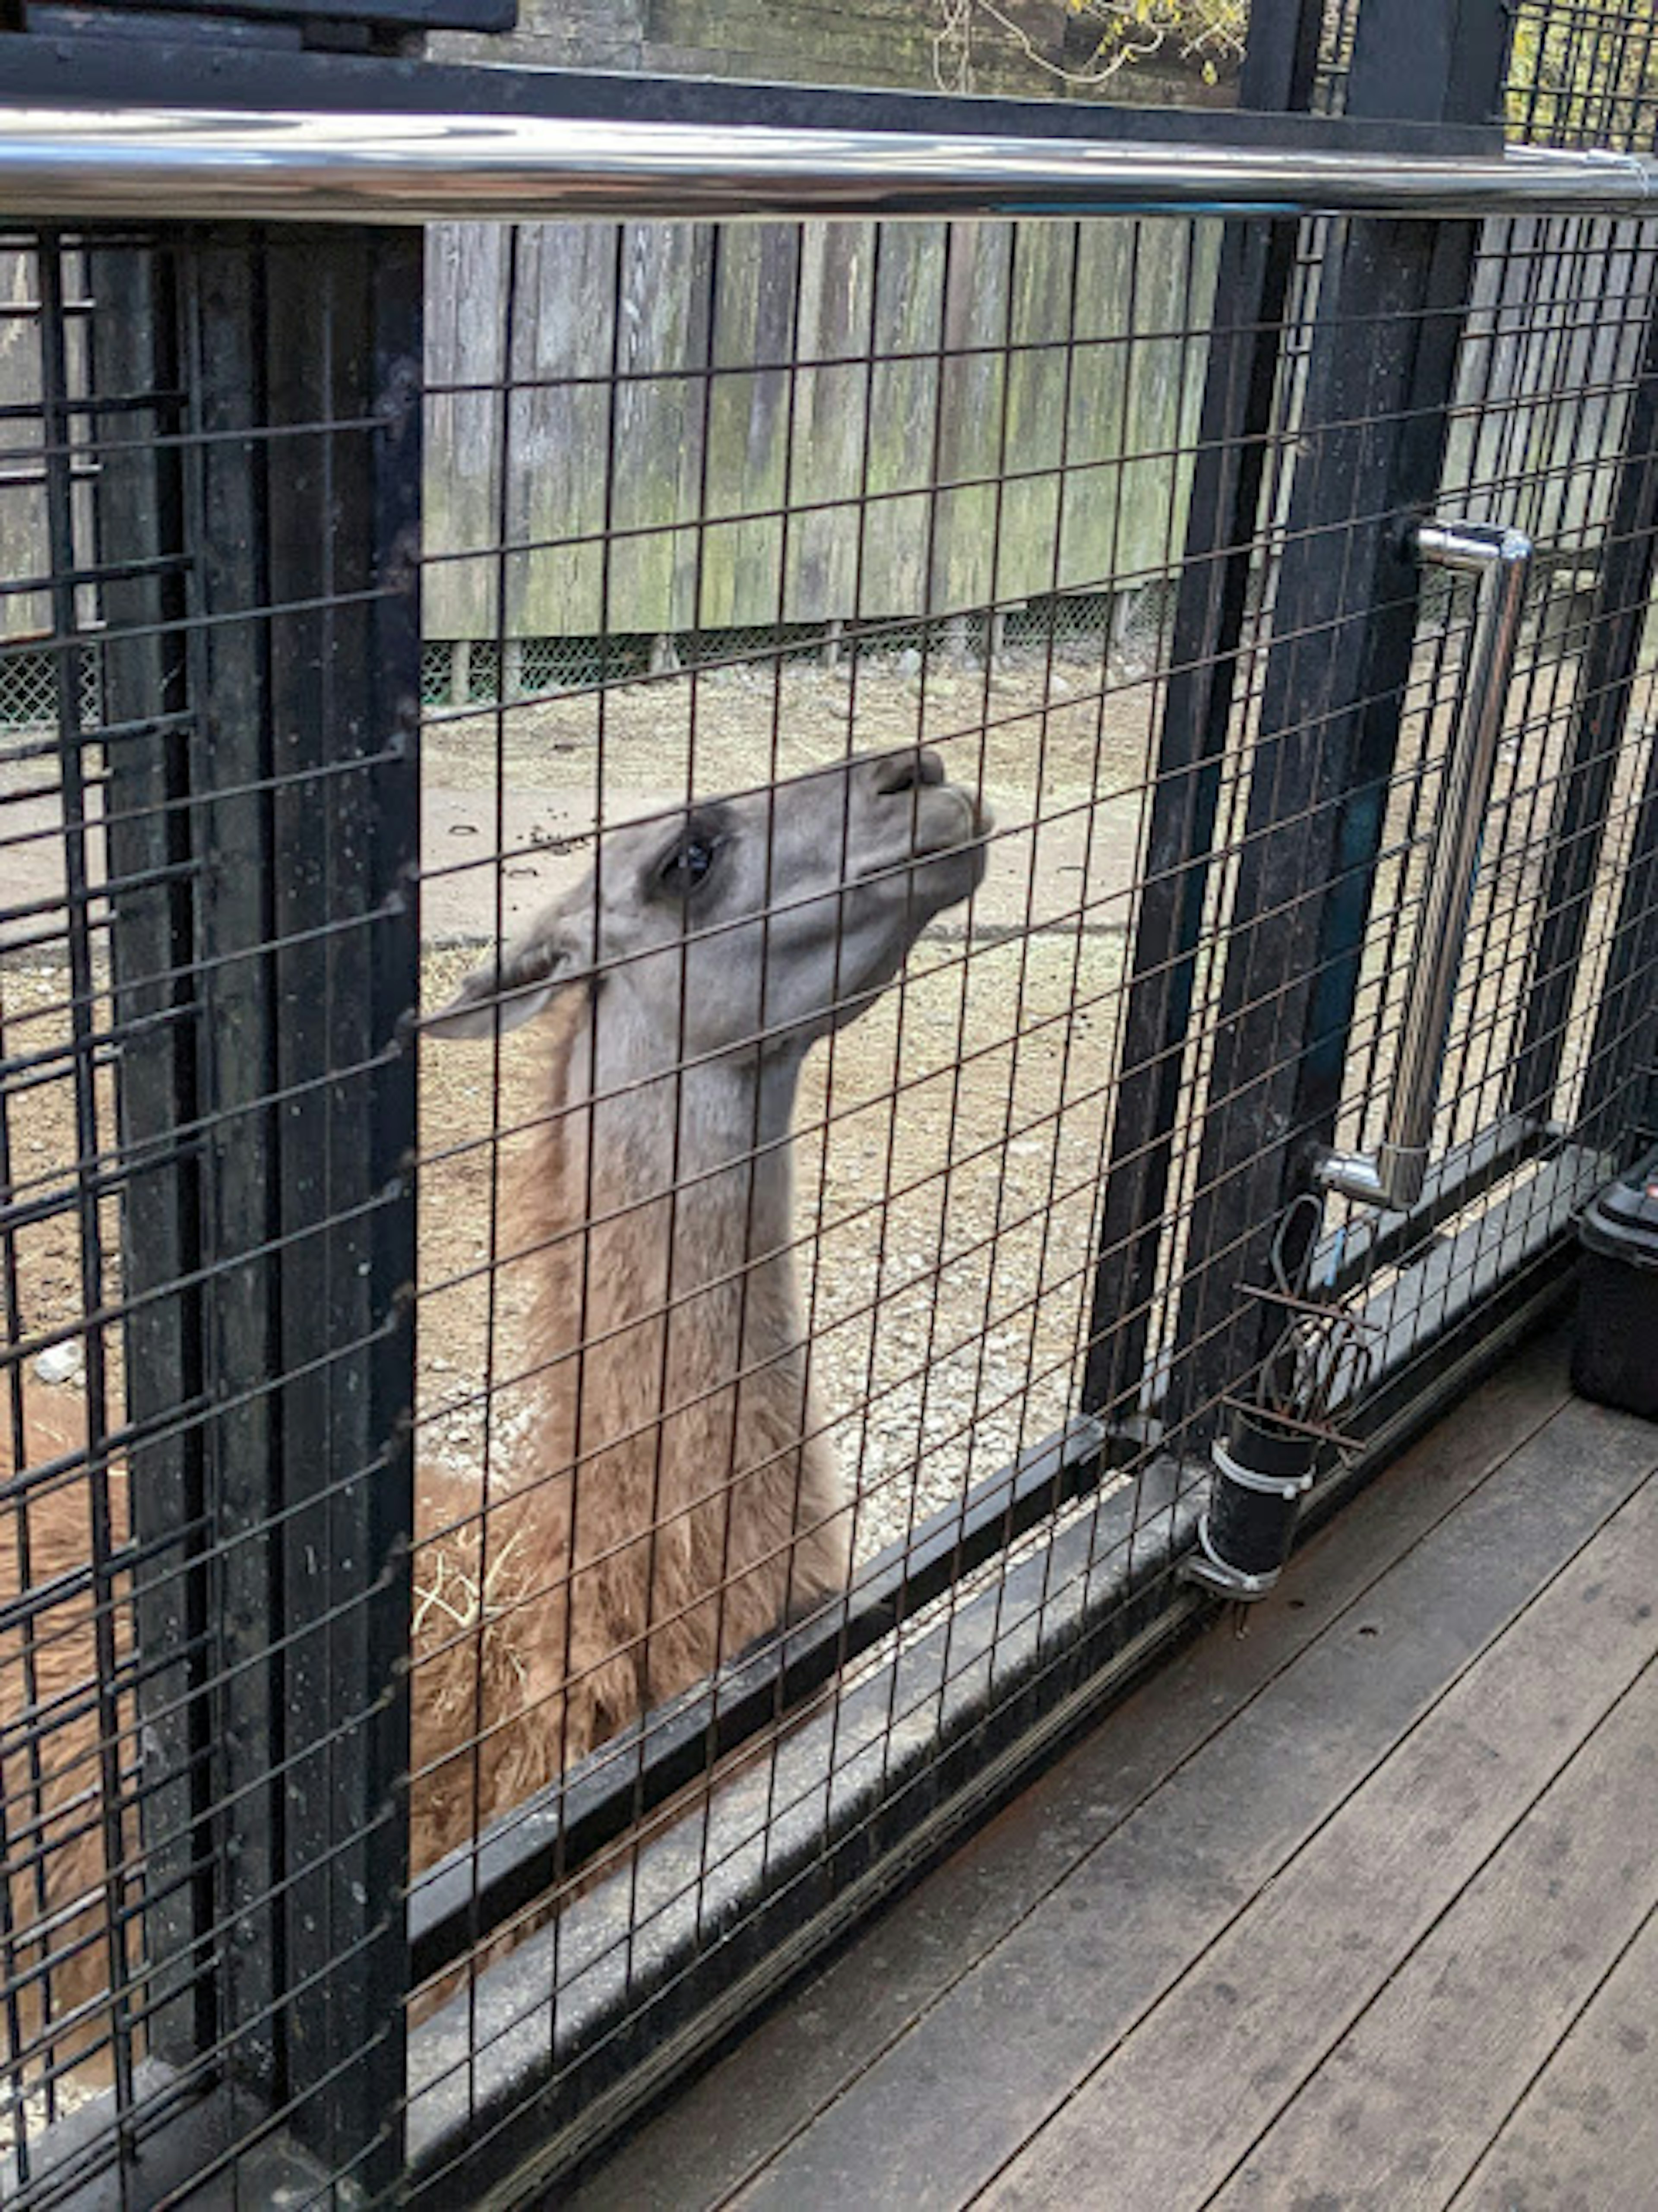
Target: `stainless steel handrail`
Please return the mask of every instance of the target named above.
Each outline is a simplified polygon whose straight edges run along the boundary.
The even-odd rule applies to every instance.
[[[1636,155],[1524,149],[1473,161],[1339,152],[1296,152],[850,131],[806,131],[534,117],[23,107],[0,112],[0,206],[21,219],[266,219],[397,222],[575,216],[768,218],[808,216],[1047,216],[1095,211],[1291,216],[1327,212],[1467,217],[1532,210],[1636,215],[1658,200],[1658,162]]]
[[[1450,1014],[1464,948],[1464,927],[1473,886],[1533,550],[1532,541],[1520,531],[1492,526],[1425,523],[1417,529],[1414,550],[1423,563],[1479,574],[1480,580],[1473,640],[1446,764],[1416,951],[1405,1010],[1382,1140],[1374,1152],[1332,1152],[1321,1164],[1318,1179],[1324,1188],[1387,1210],[1407,1210],[1422,1194]]]

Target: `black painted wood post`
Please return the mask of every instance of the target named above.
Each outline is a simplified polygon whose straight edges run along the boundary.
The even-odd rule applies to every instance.
[[[148,1946],[161,1971],[153,2056],[224,2078],[334,2173],[377,2197],[400,2172],[404,2063],[408,1577],[412,1500],[415,1061],[405,1018],[418,1001],[418,556],[422,241],[419,230],[236,228],[174,234],[167,280],[112,270],[101,357],[108,374],[147,374],[164,353],[178,386],[177,442],[113,471],[102,486],[104,546],[180,554],[136,597],[112,599],[106,660],[116,711],[165,719],[130,746],[115,786],[134,802],[130,857],[177,848],[181,872],[167,899],[117,902],[114,974],[133,1007],[161,975],[173,1023],[122,1066],[123,1143],[191,1133],[128,1206],[128,1285],[146,1318],[129,1339],[135,1413],[182,1412],[165,1444],[134,1455],[136,1510],[161,1567],[139,1591],[139,1647],[167,1722],[147,1753]]]
[[[1282,340],[1299,225],[1235,220],[1225,226],[1217,272],[1212,325],[1143,872],[1132,931],[1131,977],[1115,1091],[1082,1396],[1083,1408],[1105,1419],[1110,1453],[1127,1456],[1139,1441],[1136,1401],[1145,1367],[1175,1129],[1189,1073],[1189,1038],[1198,955],[1220,794],[1222,763],[1236,687]],[[1312,101],[1323,14],[1322,0],[1303,0],[1297,6],[1258,10],[1240,85],[1240,106],[1255,111],[1304,112]]]
[[[1408,529],[1436,496],[1478,233],[1472,223],[1352,220],[1337,232],[1323,269],[1259,723],[1251,748],[1249,782],[1177,1327],[1163,1413],[1192,1449],[1218,1425],[1219,1399],[1252,1377],[1279,1325],[1246,1291],[1267,1279],[1272,1240],[1336,1127],[1374,876],[1417,623],[1418,586]],[[1503,0],[1363,0],[1345,95],[1348,115],[1419,123],[1480,123],[1498,112],[1509,21]]]
[[[122,1268],[130,1303],[124,1342],[131,1527],[140,1560],[133,1572],[142,1759],[139,1815],[143,1852],[146,2045],[151,2055],[184,2064],[216,2040],[216,2008],[208,1966],[213,1913],[208,1640],[203,1557],[208,1533],[204,1468],[198,1000],[194,939],[198,864],[192,832],[190,715],[184,623],[186,610],[176,255],[167,245],[98,246],[89,255],[91,391],[120,404],[98,456],[94,505],[103,629],[99,663],[107,773],[107,870],[115,890],[110,950],[116,1022],[123,1035],[117,1091],[122,1164]]]

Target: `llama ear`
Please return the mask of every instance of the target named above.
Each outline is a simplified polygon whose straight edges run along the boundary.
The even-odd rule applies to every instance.
[[[574,948],[561,926],[562,917],[543,916],[525,934],[503,947],[498,957],[468,974],[449,1003],[422,1023],[425,1034],[449,1040],[483,1040],[517,1028],[544,1011],[559,988],[578,969]]]

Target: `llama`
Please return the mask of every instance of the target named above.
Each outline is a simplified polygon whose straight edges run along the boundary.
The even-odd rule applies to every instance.
[[[0,1510],[0,1803],[4,1808],[0,1902],[9,1905],[10,1971],[20,1983],[0,2015],[0,2053],[11,2059],[14,2037],[27,2048],[48,2039],[54,2066],[103,2039],[106,2027],[93,2002],[107,1986],[110,1963],[95,1623],[95,1598],[84,1577],[94,1552],[88,1480],[82,1461],[88,1449],[88,1412],[78,1393],[38,1389],[21,1377],[21,1469],[14,1467],[12,1379],[0,1396],[0,1480],[65,1461],[64,1478]],[[106,1489],[112,1534],[118,1545],[127,1534],[126,1476],[118,1462],[109,1469]],[[138,1844],[136,1817],[123,1810],[118,1877],[135,1872]],[[6,1617],[26,1587],[28,1596],[42,1602],[32,1629]],[[124,1616],[118,1603],[114,1620],[118,1648],[124,1642]],[[50,1984],[51,2021],[40,1999]]]
[[[811,1044],[856,1018],[896,976],[922,927],[981,880],[988,814],[929,751],[908,750],[853,759],[789,783],[606,833],[595,871],[469,980],[426,1027],[438,1037],[484,1039],[547,1015],[547,1118],[522,1204],[518,1250],[537,1273],[527,1347],[536,1401],[527,1451],[478,1534],[476,1486],[430,1472],[421,1480],[420,1526],[470,1547],[471,1583],[488,1581],[483,1626],[457,1626],[440,1602],[421,1613],[414,1680],[413,1860],[417,1869],[453,1848],[636,1716],[844,1586],[850,1565],[851,1500],[812,1401],[793,1247],[791,1128],[801,1067]]]
[[[594,872],[475,975],[426,1028],[439,1037],[487,1037],[547,1015],[548,1114],[522,1206],[517,1262],[536,1275],[525,1370],[535,1412],[529,1450],[502,1494],[481,1501],[476,1480],[423,1466],[416,1479],[423,1570],[412,1632],[411,1860],[417,1870],[454,1848],[638,1714],[844,1585],[849,1568],[852,1504],[812,1406],[793,1244],[790,1127],[801,1066],[811,1043],[856,1018],[896,976],[921,928],[980,883],[990,817],[928,751],[859,757],[790,783],[605,833]],[[35,1696],[52,1720],[41,1834],[4,1855],[15,1948],[27,1971],[51,1956],[54,2063],[100,2036],[108,1960],[92,1602],[82,1596],[53,1609]],[[44,1489],[27,1505],[29,1594],[83,1566],[91,1552],[84,1478]],[[85,1449],[85,1417],[30,1395],[26,1466]],[[0,1638],[0,1717],[23,1711],[21,1644]],[[23,1751],[0,1768],[0,1790],[11,1806],[33,1805]],[[20,1553],[0,1542],[0,1621],[21,1589]],[[456,1620],[447,1586],[482,1588],[471,1621]],[[36,1990],[17,2015],[25,2045],[42,2030]],[[118,1536],[125,1529],[125,1475],[110,1476]],[[121,1844],[129,1875],[142,1847],[135,1832]]]

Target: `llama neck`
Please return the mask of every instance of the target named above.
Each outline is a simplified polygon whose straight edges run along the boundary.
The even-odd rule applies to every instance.
[[[600,1064],[597,1082],[586,1022],[573,1024],[555,1056],[554,1119],[544,1146],[537,1240],[548,1255],[537,1328],[544,1358],[550,1346],[609,1346],[610,1386],[624,1393],[643,1418],[696,1395],[719,1380],[793,1352],[803,1334],[793,1254],[793,1171],[789,1134],[801,1055],[719,1060],[668,1075],[636,1075]],[[594,1382],[590,1352],[582,1398]],[[659,1333],[665,1313],[670,1317],[666,1346]]]
[[[710,1063],[669,1078],[650,1070],[629,1085],[604,1066],[592,1082],[587,1036],[574,1022],[554,1065],[556,1114],[544,1138],[536,1235],[538,1281],[526,1352],[541,1380],[520,1470],[541,1478],[527,1495],[532,1516],[556,1519],[573,1565],[592,1561],[592,1575],[577,1577],[577,1643],[606,1682],[626,1649],[641,1676],[615,1710],[693,1680],[774,1623],[792,1604],[841,1586],[851,1523],[810,1393],[808,1354],[793,1258],[790,1128],[801,1056]],[[646,1619],[663,1623],[647,1647],[634,1641]]]
[[[793,1066],[762,1071],[717,1063],[645,1083],[621,1097],[602,1097],[585,1115],[592,1152],[594,1214],[623,1213],[616,1228],[631,1246],[641,1238],[656,1248],[663,1291],[678,1301],[691,1293],[741,1300],[744,1275],[793,1275],[786,1256],[792,1233],[793,1176],[789,1131],[799,1070]]]

